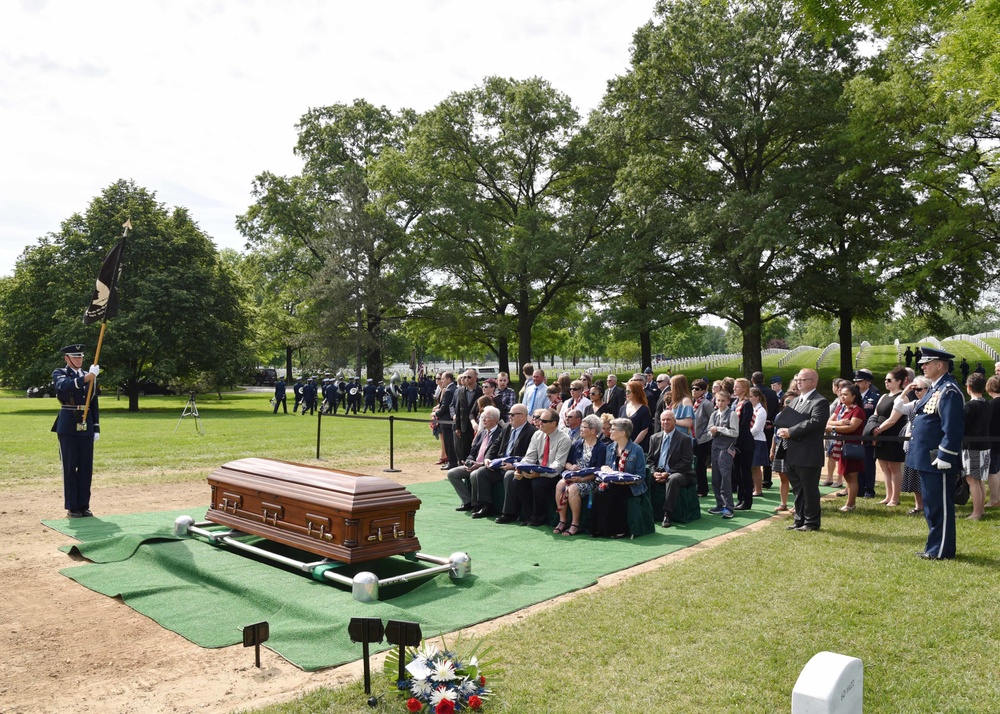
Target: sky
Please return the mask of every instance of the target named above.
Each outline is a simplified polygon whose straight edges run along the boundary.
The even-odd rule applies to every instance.
[[[301,167],[293,153],[298,119],[310,108],[363,99],[393,109],[428,110],[454,92],[470,90],[491,74],[514,78],[542,77],[568,96],[583,116],[598,105],[610,79],[628,70],[632,33],[652,17],[654,0],[511,0],[489,3],[466,0],[334,0],[209,1],[4,0],[0,5],[0,276],[13,274],[16,257],[75,213],[84,213],[93,198],[118,179],[132,179],[169,207],[184,206],[220,248],[245,248],[234,219],[248,209],[253,178],[265,170],[289,176]]]

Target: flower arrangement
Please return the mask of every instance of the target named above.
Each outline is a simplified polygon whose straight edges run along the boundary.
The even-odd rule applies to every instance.
[[[460,641],[456,641],[455,647],[449,647],[442,636],[440,647],[433,642],[423,641],[419,648],[406,648],[408,662],[405,667],[408,678],[398,680],[398,650],[389,652],[384,667],[386,673],[395,683],[401,695],[406,698],[406,710],[414,714],[425,711],[435,714],[452,714],[462,710],[481,711],[487,698],[493,693],[489,685],[495,681],[497,674],[488,671],[493,663],[480,661],[476,653],[479,648],[479,642],[466,654],[459,651]],[[488,648],[480,654],[488,653]]]

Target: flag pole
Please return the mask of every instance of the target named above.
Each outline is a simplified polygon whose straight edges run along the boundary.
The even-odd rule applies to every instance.
[[[106,313],[101,322],[101,328],[93,362],[92,364],[99,364],[101,351],[107,323]],[[93,380],[89,383],[86,401],[82,419],[82,423],[86,426],[91,399],[95,389],[97,379],[96,375]],[[131,225],[129,217],[123,225],[123,233],[122,238],[126,238]]]

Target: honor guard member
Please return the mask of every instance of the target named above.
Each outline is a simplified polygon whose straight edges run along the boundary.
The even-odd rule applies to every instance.
[[[99,413],[96,386],[84,419],[88,388],[100,372],[98,365],[92,365],[88,371],[81,370],[85,347],[81,344],[74,344],[62,348],[65,366],[52,371],[52,382],[61,407],[52,429],[58,436],[63,471],[64,503],[69,518],[93,517],[90,506],[94,443],[99,439]]]
[[[287,414],[287,404],[286,383],[283,378],[279,377],[275,383],[274,390],[274,408],[273,413],[277,413],[280,404],[283,409],[283,413]]]
[[[313,376],[308,379],[306,384],[302,387],[301,394],[302,398],[301,403],[301,414],[305,415],[309,413],[315,414],[317,393],[316,378],[317,377]]]
[[[293,386],[294,404],[293,409],[293,413],[298,411],[302,398],[302,392],[303,388],[302,377],[298,377]]]
[[[918,365],[932,382],[932,386],[920,395],[914,407],[911,438],[905,464],[919,473],[925,512],[929,533],[925,549],[916,555],[926,559],[950,559],[955,557],[956,549],[955,524],[955,493],[956,479],[962,467],[961,448],[964,435],[964,397],[956,380],[949,372],[949,362],[954,356],[942,350],[924,347]]]

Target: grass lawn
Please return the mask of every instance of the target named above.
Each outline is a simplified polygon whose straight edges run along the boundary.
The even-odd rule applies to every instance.
[[[888,509],[861,500],[857,512],[842,515],[833,503],[824,505],[822,530],[817,533],[788,533],[783,519],[761,530],[599,592],[587,593],[485,637],[504,670],[498,696],[487,703],[486,711],[503,712],[788,712],[795,679],[810,657],[823,649],[858,657],[865,663],[865,713],[995,712],[1000,680],[995,674],[1000,642],[997,627],[1000,560],[996,552],[1000,515],[976,523],[960,520],[958,530],[959,558],[950,562],[926,562],[913,556],[926,540],[924,519],[905,516],[903,508]],[[294,702],[255,710],[261,714],[368,711],[361,682],[339,688],[317,690]],[[373,693],[386,695],[376,711],[406,711],[384,678],[373,676]]]
[[[309,463],[317,456],[317,417],[294,414],[272,414],[268,393],[237,393],[199,397],[197,404],[205,436],[198,435],[192,416],[178,423],[187,401],[187,396],[152,396],[140,398],[140,412],[128,413],[126,400],[117,401],[113,395],[101,398],[101,440],[95,450],[95,487],[118,483],[199,480],[225,462],[239,458],[259,456]],[[0,488],[50,486],[62,481],[56,435],[50,431],[58,404],[54,398],[30,399],[7,392],[0,399],[0,432],[7,435],[0,448],[5,467],[0,475]],[[385,416],[323,417],[320,455],[332,465],[340,459],[361,468],[389,467],[389,425]],[[433,461],[439,449],[425,421],[430,417],[426,409],[414,416],[425,423],[394,422],[395,462],[399,464]],[[395,416],[407,417],[405,411]]]

